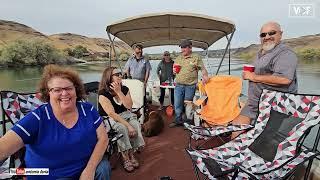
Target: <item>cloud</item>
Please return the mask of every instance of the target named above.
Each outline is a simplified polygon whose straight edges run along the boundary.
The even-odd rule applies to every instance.
[[[203,0],[199,1],[189,0],[128,0],[118,0],[114,1],[98,0],[57,0],[53,1],[49,0],[32,0],[28,1],[14,0],[2,0],[0,8],[0,19],[16,21],[32,27],[41,32],[48,34],[53,34],[65,32],[75,33],[92,37],[107,37],[105,30],[106,25],[125,18],[138,15],[149,13],[172,11],[198,13],[207,15],[227,18],[235,22],[237,30],[233,38],[232,47],[245,46],[250,44],[259,42],[258,36],[261,25],[265,22],[271,20],[276,20],[282,25],[284,32],[284,37],[286,38],[319,33],[320,23],[319,12],[316,12],[315,18],[294,18],[288,16],[289,6],[290,3],[297,3],[300,1],[296,1],[285,0],[281,1],[277,0],[261,1],[253,0],[240,1],[228,0],[223,1],[219,0]],[[315,4],[317,11],[320,11],[319,4],[316,0],[307,2]],[[223,40],[213,47],[216,48],[221,48],[225,46]]]

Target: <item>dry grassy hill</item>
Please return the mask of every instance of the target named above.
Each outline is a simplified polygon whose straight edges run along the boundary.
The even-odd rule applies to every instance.
[[[292,38],[283,40],[284,43],[290,47],[296,52],[307,49],[320,49],[320,34],[316,34],[314,35],[303,36],[296,38]],[[243,48],[242,48],[237,51],[232,55],[236,57],[241,57],[245,59],[250,59],[255,56],[260,47],[260,44],[252,44],[247,47]]]
[[[67,33],[58,34],[50,35],[46,35],[33,29],[33,28],[26,26],[26,25],[11,21],[0,20],[0,49],[10,43],[16,40],[31,40],[29,39],[38,40],[42,40],[52,45],[58,49],[62,50],[68,48],[73,48],[77,46],[77,45],[81,45],[85,47],[92,53],[100,53],[109,52],[110,45],[110,41],[106,39],[100,38],[91,38],[84,36],[75,34]],[[118,52],[131,52],[131,48],[123,42],[118,41],[114,43]]]

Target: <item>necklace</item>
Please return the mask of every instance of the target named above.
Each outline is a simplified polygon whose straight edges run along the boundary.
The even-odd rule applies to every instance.
[[[64,126],[66,123],[64,119],[63,122]]]

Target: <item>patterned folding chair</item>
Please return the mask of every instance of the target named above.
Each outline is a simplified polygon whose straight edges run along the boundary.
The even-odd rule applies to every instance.
[[[199,180],[199,172],[203,173],[207,179],[217,179],[223,177],[227,179],[231,178],[236,179],[285,179],[291,177],[299,165],[309,160],[309,165],[304,176],[308,177],[313,158],[319,155],[319,151],[317,151],[318,142],[320,137],[320,131],[319,129],[312,150],[302,144],[312,128],[319,124],[320,120],[320,95],[304,95],[284,93],[268,90],[264,90],[260,98],[259,107],[259,113],[255,127],[247,132],[240,135],[233,140],[221,146],[215,148],[200,150],[187,149],[187,152],[190,156],[196,172],[197,177]]]
[[[40,100],[40,95],[36,93],[19,93],[11,91],[1,91],[1,98],[3,115],[3,123],[2,121],[3,129],[3,133],[7,132],[6,131],[6,128],[5,123],[8,122],[14,124],[21,119],[29,112],[35,109],[41,105],[42,103]]]
[[[206,94],[207,98],[207,102],[204,103],[204,99],[201,98],[195,102],[196,106],[201,104],[201,109],[197,114],[201,120],[201,126],[196,126],[185,123],[185,127],[191,132],[189,146],[194,145],[198,149],[203,148],[206,143],[210,140],[214,138],[224,143],[228,138],[229,132],[247,130],[253,127],[252,125],[241,125],[237,126],[231,125],[231,121],[240,114],[240,106],[239,101],[242,88],[242,79],[236,76],[224,75],[218,75],[210,78],[209,82],[203,87],[202,83],[199,83],[199,90]],[[192,141],[193,138],[196,141]]]
[[[13,125],[21,119],[29,112],[35,109],[41,105],[42,103],[40,100],[40,95],[36,93],[19,93],[11,91],[0,91],[1,99],[1,106],[3,114],[2,120],[2,124],[3,134],[7,133],[6,132],[6,123],[10,123]],[[25,148],[22,148],[17,152],[10,157],[6,162],[10,162],[8,163],[4,163],[1,168],[3,168],[3,172],[4,171],[10,167],[24,167],[24,160]]]

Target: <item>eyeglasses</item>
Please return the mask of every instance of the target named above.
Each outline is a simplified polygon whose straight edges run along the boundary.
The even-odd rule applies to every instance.
[[[266,37],[267,33],[269,36],[272,36],[276,34],[278,32],[276,31],[272,31],[268,32],[262,33],[260,35],[260,38],[262,38]]]
[[[72,86],[64,87],[54,87],[49,89],[49,92],[51,92],[55,94],[62,94],[63,91],[65,91],[69,93],[73,91],[75,89],[74,85],[70,85]]]
[[[164,54],[164,56],[171,56],[168,54]]]
[[[112,76],[122,77],[123,76],[121,72],[116,73],[112,74]]]

